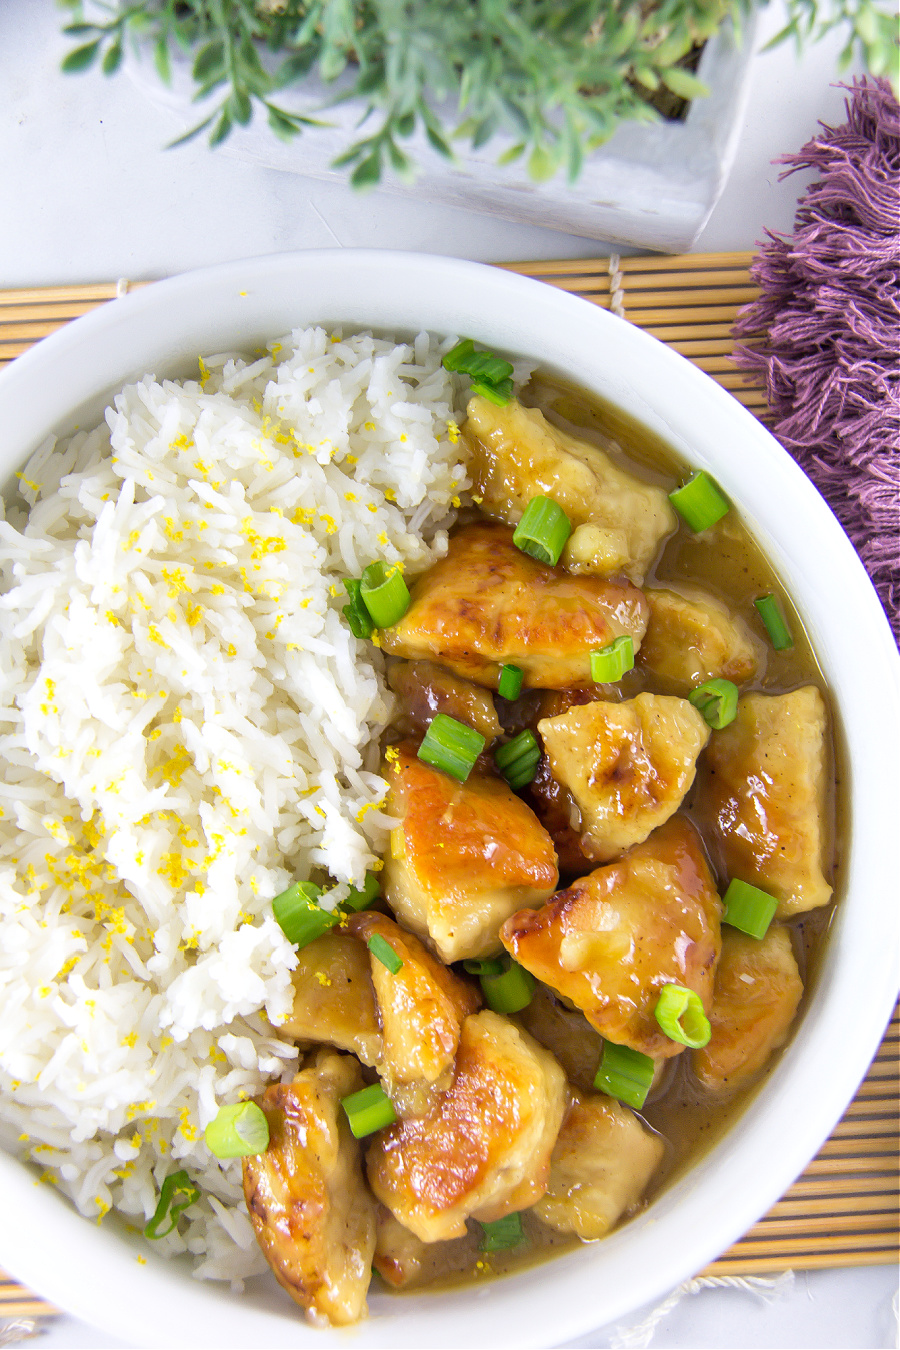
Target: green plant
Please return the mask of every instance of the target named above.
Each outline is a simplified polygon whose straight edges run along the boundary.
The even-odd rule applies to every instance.
[[[369,126],[334,163],[350,168],[352,184],[360,188],[376,184],[387,167],[406,181],[416,172],[408,141],[420,126],[436,151],[452,160],[454,140],[481,147],[499,132],[512,133],[515,143],[498,158],[501,165],[523,157],[532,180],[545,180],[563,169],[573,182],[581,171],[584,155],[606,141],[621,121],[655,119],[647,92],[666,89],[688,101],[707,92],[685,60],[729,18],[737,25],[752,0],[105,0],[58,0],[69,13],[64,32],[80,41],[62,61],[65,72],[83,71],[98,62],[107,76],[119,69],[126,43],[152,46],[160,79],[169,82],[172,53],[178,49],[191,59],[197,100],[221,94],[213,111],[174,145],[208,130],[210,145],[218,144],[262,106],[274,134],[287,139],[320,122],[282,106],[281,95],[313,73],[337,90],[333,103],[355,96],[365,102]],[[884,0],[828,0],[829,14],[821,15],[818,0],[788,0],[789,23],[778,37],[810,42],[837,25],[847,30],[846,63],[859,47],[874,74],[896,70],[896,23]]]

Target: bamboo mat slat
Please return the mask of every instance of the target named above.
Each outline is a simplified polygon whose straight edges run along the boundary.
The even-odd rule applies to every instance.
[[[900,1192],[898,1176],[898,1087],[900,1083],[900,1013],[896,1010],[881,1047],[856,1097],[828,1141],[783,1198],[740,1240],[701,1273],[722,1275],[891,1263],[898,1259]],[[723,254],[621,258],[603,258],[504,264],[508,270],[533,277],[609,309],[617,306],[619,314],[691,359],[758,416],[767,414],[765,390],[736,369],[731,361],[731,328],[740,307],[758,295],[749,271],[752,252]],[[114,283],[0,291],[0,367],[71,320],[144,283]],[[0,1271],[0,1320],[47,1317],[58,1311]]]

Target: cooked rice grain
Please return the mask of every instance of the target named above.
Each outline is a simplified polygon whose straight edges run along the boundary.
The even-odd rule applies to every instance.
[[[0,1121],[17,1149],[94,1218],[114,1207],[139,1227],[153,1214],[164,1175],[185,1166],[204,1194],[159,1249],[196,1255],[198,1276],[239,1280],[264,1267],[243,1209],[239,1163],[218,1164],[203,1144],[202,1131],[221,1103],[258,1093],[268,1079],[292,1073],[297,1051],[272,1034],[290,1006],[293,951],[270,916],[270,900],[294,879],[324,868],[338,881],[360,883],[387,843],[378,743],[391,709],[377,648],[354,640],[342,617],[343,581],[375,558],[420,570],[446,549],[446,530],[468,481],[457,443],[461,385],[440,367],[443,345],[421,334],[412,346],[314,329],[292,333],[253,362],[228,354],[200,361],[200,381],[141,380],[118,395],[102,426],[38,448],[19,478],[20,500],[1,522],[0,756]]]

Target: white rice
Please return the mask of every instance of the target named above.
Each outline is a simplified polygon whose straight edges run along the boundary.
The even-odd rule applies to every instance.
[[[239,1281],[264,1267],[242,1201],[239,1163],[218,1164],[203,1144],[202,1131],[221,1104],[258,1093],[269,1079],[292,1075],[297,1052],[272,1032],[289,1010],[294,953],[271,916],[271,899],[294,880],[324,867],[339,883],[361,882],[387,843],[378,743],[391,709],[377,648],[354,640],[340,612],[347,598],[340,582],[377,557],[419,571],[446,549],[446,530],[468,484],[457,438],[462,386],[440,368],[443,344],[421,334],[411,346],[316,329],[295,332],[252,362],[230,354],[200,361],[201,379],[175,383],[147,376],[118,395],[102,426],[40,447],[19,477],[22,500],[0,523],[0,762],[0,1118],[5,1140],[94,1219],[114,1208],[139,1229],[153,1215],[164,1176],[185,1167],[204,1194],[157,1249],[197,1256],[196,1275]]]

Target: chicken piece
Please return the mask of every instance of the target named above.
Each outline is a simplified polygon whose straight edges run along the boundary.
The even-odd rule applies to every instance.
[[[591,860],[582,846],[580,828],[581,814],[570,792],[553,777],[548,757],[542,754],[533,780],[522,791],[522,797],[532,809],[543,827],[551,837],[557,856],[559,870],[562,875],[579,875],[591,866]]]
[[[434,1242],[463,1236],[468,1216],[487,1222],[532,1205],[546,1190],[550,1159],[565,1109],[565,1074],[552,1056],[510,1021],[488,1010],[467,1018],[462,1031],[453,1084],[425,1115],[400,1121],[376,1135],[367,1157],[368,1178],[377,1198],[423,1242]]]
[[[464,785],[422,762],[407,746],[390,748],[384,773],[391,787],[386,811],[403,821],[392,833],[391,849],[382,874],[384,896],[404,925],[430,942],[445,963],[500,953],[499,929],[504,920],[521,907],[542,904],[554,890],[558,877],[553,842],[532,812],[501,779],[471,775]]]
[[[463,432],[471,454],[470,467],[476,496],[482,497],[482,511],[515,526],[531,497],[544,494],[558,502],[575,527],[562,560],[566,568],[607,576],[623,572],[639,586],[664,537],[676,530],[677,520],[664,489],[645,483],[616,465],[609,456],[593,444],[556,429],[539,410],[524,407],[514,399],[502,408],[477,395],[469,401]]]
[[[466,982],[436,960],[418,939],[381,913],[369,910],[350,917],[347,927],[362,944],[377,936],[386,941],[403,963],[395,975],[371,952],[371,970],[383,1040],[383,1057],[377,1068],[392,1099],[401,1089],[417,1085],[450,1086],[463,1020],[481,1007],[481,998],[474,985]]]
[[[711,824],[728,876],[756,885],[778,899],[777,917],[784,918],[828,903],[832,890],[824,874],[829,829],[825,702],[817,687],[807,686],[782,695],[751,693],[739,699],[736,719],[712,739],[698,783],[697,808]]]
[[[248,1211],[260,1246],[278,1281],[316,1325],[349,1325],[364,1316],[375,1243],[375,1205],[362,1174],[360,1145],[354,1140],[339,1101],[364,1086],[359,1066],[353,1058],[322,1049],[312,1067],[302,1070],[291,1083],[268,1086],[259,1102],[269,1122],[270,1141],[265,1153],[243,1158],[243,1185]]]
[[[379,1206],[377,1214],[376,1245],[373,1265],[383,1279],[394,1288],[399,1288],[414,1282],[431,1258],[429,1247],[403,1225],[383,1206]]]
[[[399,699],[401,716],[395,722],[402,734],[424,734],[436,714],[443,713],[473,728],[485,737],[486,747],[502,733],[492,696],[483,688],[430,661],[423,661],[393,663],[387,672],[388,684]]]
[[[721,945],[721,906],[697,831],[683,816],[676,816],[617,861],[598,869],[557,894],[542,910],[517,913],[504,924],[500,936],[506,948],[520,964],[582,1011],[603,1036],[659,1060],[680,1053],[684,1047],[668,1038],[656,1023],[654,1011],[662,986],[671,982],[695,990],[706,1008],[711,1001],[715,968]]]
[[[561,1003],[545,985],[538,983],[528,1006],[514,1016],[516,1021],[558,1060],[571,1084],[588,1090],[592,1088],[601,1058],[604,1040],[580,1011],[568,1007]]]
[[[646,589],[645,594],[650,607],[650,618],[640,654],[640,665],[655,675],[693,687],[712,678],[724,678],[739,684],[754,678],[762,668],[765,650],[743,619],[731,613],[721,601],[699,588],[684,585],[677,589]]]
[[[664,1155],[665,1145],[661,1137],[644,1127],[639,1117],[617,1101],[601,1094],[572,1092],[572,1100],[553,1152],[547,1194],[535,1205],[535,1213],[545,1223],[560,1232],[575,1232],[583,1241],[605,1237],[622,1215],[633,1213]]]
[[[772,1052],[783,1044],[803,993],[803,985],[792,949],[789,931],[781,924],[773,924],[761,941],[726,926],[711,1006],[707,1011],[713,1032],[706,1047],[692,1052],[693,1069],[701,1083],[710,1091],[730,1091],[752,1077],[765,1064]]]
[[[381,632],[382,647],[394,656],[435,659],[463,677],[496,689],[502,664],[511,663],[523,669],[525,687],[558,688],[590,682],[590,653],[621,635],[630,635],[637,651],[646,626],[648,609],[642,593],[628,582],[569,576],[564,570],[539,563],[515,547],[509,526],[484,523],[465,526],[451,538],[447,555],[417,579],[411,589],[411,603],[402,620]]]
[[[279,1033],[286,1038],[328,1043],[353,1053],[366,1065],[373,1066],[382,1059],[382,1038],[376,1011],[375,994],[370,974],[368,953],[355,938],[344,932],[330,932],[297,951],[297,966],[291,976],[294,989],[293,1005],[289,1018],[278,1026]]]
[[[710,738],[710,728],[701,715],[686,699],[644,693],[620,703],[599,701],[572,708],[561,716],[543,719],[537,724],[554,778],[570,792],[581,814],[581,847],[588,858],[606,862],[643,839],[676,812],[695,777],[697,757]]]

